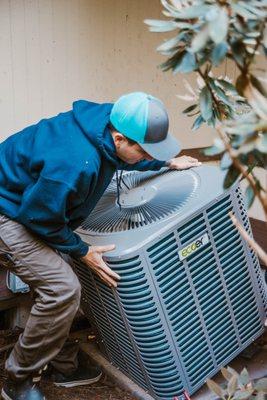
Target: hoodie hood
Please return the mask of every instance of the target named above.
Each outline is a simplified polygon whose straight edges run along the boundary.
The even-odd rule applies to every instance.
[[[116,154],[116,149],[113,140],[112,136],[108,127],[110,120],[110,114],[113,107],[113,103],[106,103],[100,104],[83,100],[78,100],[73,103],[73,114],[76,121],[87,137],[100,151],[103,156],[111,162],[117,166],[120,162],[120,161]]]

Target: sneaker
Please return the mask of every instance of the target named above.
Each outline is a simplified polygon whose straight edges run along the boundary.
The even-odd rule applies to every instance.
[[[100,368],[96,366],[88,366],[85,368],[80,365],[73,373],[67,375],[56,371],[52,374],[51,379],[56,386],[68,388],[73,387],[85,385],[89,385],[95,383],[99,381],[102,375],[102,372]]]
[[[22,381],[15,381],[7,379],[4,384],[1,393],[2,399],[7,400],[45,400],[45,397],[38,386],[36,379],[40,380],[39,376],[37,379],[34,378],[30,378],[26,380]]]

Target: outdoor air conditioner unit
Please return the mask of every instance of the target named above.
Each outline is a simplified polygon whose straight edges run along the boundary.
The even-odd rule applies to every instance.
[[[110,289],[81,262],[74,261],[82,284],[84,311],[96,328],[101,338],[103,352],[111,362],[156,399],[163,400],[172,400],[174,396],[181,396],[185,388],[191,395],[211,376],[231,360],[264,331],[266,295],[258,260],[231,222],[228,213],[232,211],[251,236],[251,232],[240,189],[237,183],[228,191],[223,191],[224,174],[218,167],[204,166],[194,169],[178,171],[164,169],[158,172],[132,172],[124,175],[120,194],[121,210],[117,203],[116,179],[112,182],[90,216],[78,230],[83,240],[92,245],[116,244],[116,249],[105,258],[108,265],[122,277],[117,290]]]

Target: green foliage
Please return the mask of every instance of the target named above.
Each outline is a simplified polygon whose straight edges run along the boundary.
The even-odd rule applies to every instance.
[[[225,400],[264,400],[264,397],[267,392],[267,378],[262,378],[253,383],[246,368],[243,369],[240,374],[232,368],[228,367],[226,368],[222,368],[221,372],[223,376],[227,381],[227,385],[220,386],[210,379],[207,380],[207,385],[211,391],[213,391],[220,399]]]
[[[166,32],[175,31],[175,36],[162,44],[156,49],[168,58],[161,66],[164,71],[171,70],[175,73],[195,73],[197,77],[197,87],[193,89],[186,81],[186,87],[190,94],[178,97],[193,101],[182,113],[195,118],[191,129],[195,131],[204,123],[218,128],[225,134],[230,145],[233,150],[232,154],[245,169],[250,169],[252,165],[266,168],[267,164],[267,91],[254,66],[257,56],[267,57],[267,0],[161,0],[163,7],[164,20],[145,20],[152,32]],[[241,175],[237,169],[237,163],[233,163],[227,155],[229,148],[220,148],[215,144],[211,148],[206,150],[206,155],[222,154],[223,159],[220,166],[228,171],[224,187],[229,187]],[[228,59],[235,63],[238,74],[236,82],[232,82],[226,77],[219,77],[214,75],[216,67]],[[256,191],[248,188],[246,196],[248,205],[252,204]],[[260,191],[260,185],[256,182]]]

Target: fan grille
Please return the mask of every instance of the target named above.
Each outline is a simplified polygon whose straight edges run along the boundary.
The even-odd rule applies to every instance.
[[[116,179],[113,179],[103,196],[87,219],[81,225],[81,230],[90,231],[96,233],[108,233],[125,231],[142,228],[150,224],[163,219],[179,211],[188,201],[194,194],[199,184],[199,180],[194,172],[190,170],[184,171],[168,170],[166,169],[161,171],[148,171],[144,172],[134,171],[124,174],[120,190],[120,197],[121,209],[118,204],[117,199],[117,184]]]

